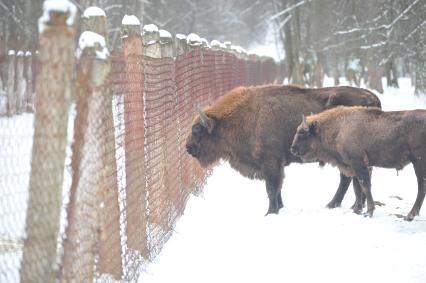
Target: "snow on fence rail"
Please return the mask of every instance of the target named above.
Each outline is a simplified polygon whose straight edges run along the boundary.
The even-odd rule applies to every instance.
[[[104,13],[85,13],[82,33],[77,50],[73,48],[75,26],[70,23],[67,9],[53,9],[43,17],[43,31],[40,36],[39,72],[35,81],[37,96],[35,113],[0,118],[0,142],[14,143],[14,137],[23,144],[0,151],[0,203],[8,205],[0,208],[0,282],[89,282],[136,281],[144,266],[156,256],[173,231],[176,221],[183,213],[189,194],[200,192],[212,168],[204,169],[185,153],[185,138],[198,107],[205,106],[235,86],[273,83],[278,74],[273,59],[245,54],[241,49],[214,42],[212,48],[192,34],[188,40],[180,34],[173,40],[168,33],[149,26],[140,33],[141,27],[134,17],[127,17],[122,26],[122,45],[120,50],[109,52],[104,38],[106,30],[106,17]],[[14,136],[15,127],[27,134]],[[76,108],[68,115],[70,102]],[[9,164],[26,163],[15,168]],[[20,101],[12,104],[23,107]],[[24,157],[19,152],[29,152]],[[22,181],[15,184],[15,177]]]

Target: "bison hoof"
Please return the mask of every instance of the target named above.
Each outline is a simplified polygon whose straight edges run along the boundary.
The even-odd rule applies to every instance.
[[[327,204],[326,207],[330,209],[336,208],[341,206],[341,204],[336,202],[331,202]]]
[[[363,214],[364,217],[368,217],[372,218],[373,216],[373,211],[368,211]]]
[[[272,208],[268,209],[267,213],[264,215],[267,216],[269,214],[278,214],[279,213],[279,209],[270,209]]]
[[[410,212],[407,216],[404,217],[404,220],[407,221],[411,221],[415,218],[416,214],[417,216],[418,214]]]

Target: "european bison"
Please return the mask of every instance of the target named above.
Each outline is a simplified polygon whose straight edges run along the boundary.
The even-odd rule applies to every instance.
[[[370,175],[368,171],[370,166],[401,169],[409,163],[413,163],[418,183],[418,193],[414,206],[405,219],[411,221],[420,211],[426,192],[425,180],[426,176],[426,110],[382,112],[379,108],[357,107],[338,107],[306,118],[298,128],[291,148],[292,152],[307,162],[313,160],[325,162],[337,166],[344,175],[353,177],[360,183],[367,200],[367,215],[372,216],[375,207],[371,192]],[[361,192],[357,192],[358,197]]]
[[[269,198],[269,208],[266,214],[277,213],[283,206],[281,195],[281,189],[284,175],[283,168],[293,162],[304,162],[299,158],[290,153],[290,147],[296,130],[302,119],[302,114],[317,113],[337,105],[355,105],[380,106],[380,101],[375,95],[367,90],[350,87],[336,87],[313,89],[308,89],[290,86],[267,85],[269,86],[239,87],[222,96],[211,106],[207,107],[196,116],[186,142],[187,152],[194,157],[205,167],[220,159],[228,161],[232,167],[246,177],[265,180],[267,193]],[[352,179],[341,174],[341,182],[335,197],[329,206],[334,207],[339,205]]]

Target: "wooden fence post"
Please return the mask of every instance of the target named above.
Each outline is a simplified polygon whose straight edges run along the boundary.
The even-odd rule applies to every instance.
[[[10,50],[8,53],[7,60],[8,69],[7,82],[6,88],[7,98],[7,115],[10,116],[14,115],[16,112],[16,107],[15,86],[15,63],[16,55],[14,50]]]
[[[34,103],[33,82],[33,60],[31,52],[27,51],[25,55],[24,64],[24,74],[26,81],[26,93],[25,102],[26,111],[29,112],[33,112],[34,110]]]
[[[26,83],[24,75],[24,52],[22,51],[18,51],[16,59],[16,72],[15,81],[16,87],[15,91],[16,105],[16,112],[19,114],[24,112],[25,103],[26,89]]]
[[[41,66],[36,88],[38,95],[35,118],[34,141],[32,154],[29,196],[26,220],[26,236],[24,240],[23,256],[20,274],[21,282],[55,282],[57,278],[57,253],[63,180],[67,134],[68,115],[71,99],[71,79],[74,60],[74,41],[75,29],[72,25],[74,18],[75,8],[71,3],[67,2],[69,6],[65,9],[57,7],[45,7],[44,15],[40,20],[40,62]]]
[[[175,39],[175,44],[176,56],[177,56],[181,55],[187,51],[187,39],[186,35],[182,34],[176,34]]]
[[[67,237],[64,246],[64,261],[62,281],[67,282],[82,282],[93,281],[95,264],[97,272],[111,274],[118,281],[122,276],[120,225],[120,214],[118,200],[117,169],[115,155],[115,141],[112,108],[112,89],[110,83],[110,77],[111,65],[105,39],[106,34],[100,35],[90,31],[86,31],[81,34],[79,41],[79,47],[76,53],[79,58],[77,67],[76,110],[72,164],[73,176],[69,202],[67,211],[68,225],[66,232]],[[85,11],[87,27],[100,31],[107,29],[97,26],[106,24],[106,22],[104,13],[90,14]]]
[[[169,58],[173,57],[173,42],[171,34],[168,31],[164,30],[160,30],[159,33],[159,39],[161,51],[161,58]]]
[[[105,12],[101,8],[93,6],[88,8],[83,12],[82,19],[82,30],[85,31],[91,31],[103,36],[104,36],[107,46],[108,46],[107,20]]]
[[[143,256],[147,258],[149,254],[146,230],[147,223],[146,210],[146,193],[145,162],[145,155],[144,144],[145,138],[144,121],[143,82],[142,57],[142,38],[140,32],[140,24],[138,19],[134,16],[124,16],[122,23],[122,47],[125,59],[125,70],[127,77],[127,88],[124,97],[124,112],[125,134],[124,140],[126,171],[126,226],[127,244],[130,249],[140,251]]]
[[[159,31],[157,26],[153,24],[148,24],[143,27],[142,39],[143,45],[143,55],[153,58],[160,58],[161,56],[161,48]]]

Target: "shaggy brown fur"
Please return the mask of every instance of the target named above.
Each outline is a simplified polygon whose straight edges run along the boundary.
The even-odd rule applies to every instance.
[[[380,102],[374,94],[366,90],[350,87],[342,87],[311,89],[306,89],[293,86],[287,86],[267,85],[269,86],[245,87],[240,87],[233,90],[221,97],[211,106],[205,108],[194,120],[191,131],[187,138],[187,151],[205,167],[220,159],[228,161],[232,167],[248,178],[265,179],[269,202],[269,208],[267,213],[277,213],[282,206],[281,191],[283,176],[283,167],[293,162],[302,162],[302,160],[290,153],[290,148],[297,126],[301,123],[302,114],[318,113],[334,105],[334,103],[345,103],[345,105],[371,105],[380,106]],[[331,207],[337,206],[346,191],[351,179],[342,175],[342,181]]]
[[[367,215],[372,216],[375,208],[371,193],[371,183],[368,169],[372,166],[401,169],[409,163],[413,163],[418,183],[418,192],[416,200],[410,213],[406,216],[406,220],[412,220],[420,211],[426,192],[425,180],[426,176],[426,147],[424,143],[426,139],[426,110],[384,112],[377,108],[355,107],[338,107],[309,117],[299,126],[292,145],[292,152],[306,160],[318,160],[337,166],[344,175],[353,177],[358,180],[367,199]],[[355,211],[363,208],[356,207]]]

